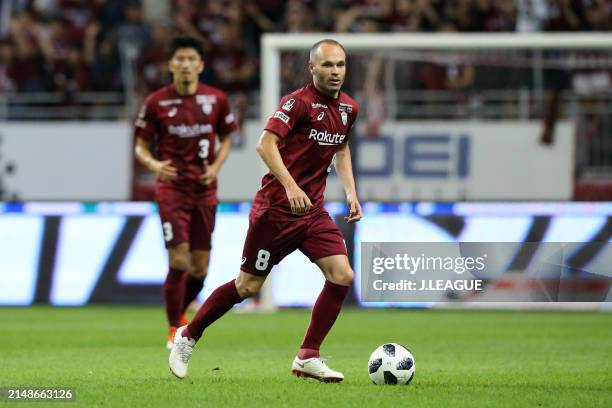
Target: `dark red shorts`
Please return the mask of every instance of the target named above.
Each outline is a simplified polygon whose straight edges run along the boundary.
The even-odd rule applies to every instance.
[[[313,262],[324,257],[334,255],[348,255],[342,234],[327,212],[323,211],[318,214],[303,219],[289,220],[270,220],[270,214],[267,210],[263,212],[251,211],[249,218],[249,226],[243,250],[241,270],[255,275],[264,276],[270,273],[273,266],[277,264],[285,257],[297,249],[304,253]]]
[[[165,188],[156,190],[156,199],[162,224],[162,230],[166,247],[175,246],[184,242],[188,242],[190,246],[190,250],[210,250],[212,234],[215,226],[216,214],[216,205],[211,205],[209,200],[195,198],[194,194],[190,194],[173,189]]]

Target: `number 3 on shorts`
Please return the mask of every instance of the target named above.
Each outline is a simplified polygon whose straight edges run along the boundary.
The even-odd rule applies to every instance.
[[[266,270],[267,268],[270,257],[270,252],[266,250],[262,249],[258,251],[257,259],[255,265],[256,269],[262,271]]]
[[[164,237],[165,242],[169,242],[173,240],[173,233],[172,224],[169,222],[164,222],[162,225]]]

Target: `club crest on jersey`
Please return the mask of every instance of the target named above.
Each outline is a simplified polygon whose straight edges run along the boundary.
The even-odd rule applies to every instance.
[[[291,111],[295,103],[295,99],[292,98],[288,100],[282,105],[282,109],[286,111]]]
[[[341,118],[343,125],[347,125],[348,118],[348,114],[346,112],[342,111],[341,114]]]
[[[350,113],[352,112],[352,105],[343,103],[339,103],[339,109],[341,112],[345,112]]]
[[[316,120],[320,121],[321,120],[322,120],[325,114],[324,112],[320,112],[317,116]]]

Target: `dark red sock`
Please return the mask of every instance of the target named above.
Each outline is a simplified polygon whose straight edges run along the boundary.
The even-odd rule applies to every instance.
[[[235,280],[232,280],[214,290],[211,294],[200,308],[183,333],[183,337],[193,338],[197,341],[201,337],[204,330],[215,321],[221,317],[235,305],[243,300],[238,293],[235,284]]]
[[[170,268],[163,286],[163,291],[166,310],[169,325],[177,327],[180,325],[180,321],[184,299],[184,288],[182,280],[184,272],[173,268]]]
[[[198,295],[202,289],[204,284],[204,278],[195,277],[188,273],[185,273],[182,280],[184,289],[184,300],[183,305],[182,312],[185,312],[190,304]]]
[[[298,358],[303,359],[314,357],[319,357],[319,351],[321,344],[330,330],[336,320],[348,291],[349,287],[333,283],[326,280],[323,289],[317,299],[313,308],[311,319],[309,326],[301,346]]]

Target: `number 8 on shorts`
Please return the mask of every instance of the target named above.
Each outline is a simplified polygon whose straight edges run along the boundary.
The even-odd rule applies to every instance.
[[[266,250],[262,249],[258,251],[257,259],[255,265],[256,269],[261,271],[265,271],[268,265],[268,264],[270,257],[270,252]]]

